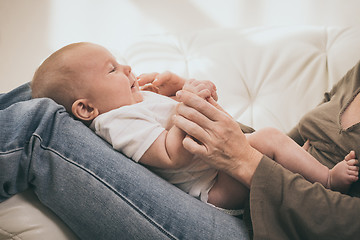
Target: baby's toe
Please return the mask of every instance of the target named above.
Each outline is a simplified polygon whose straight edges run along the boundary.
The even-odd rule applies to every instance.
[[[350,160],[346,160],[347,165],[350,166],[358,166],[359,165],[359,161],[356,159],[348,159]]]
[[[355,153],[353,150],[351,151],[345,156],[345,160],[348,161],[352,159],[355,159],[356,155],[355,157]]]

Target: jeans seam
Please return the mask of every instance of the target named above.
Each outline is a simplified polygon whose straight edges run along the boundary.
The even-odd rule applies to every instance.
[[[171,239],[178,239],[175,237],[169,232],[151,218],[146,214],[131,201],[129,199],[122,195],[113,187],[105,181],[99,177],[93,172],[85,167],[69,159],[61,154],[55,150],[42,144],[42,137],[35,133],[33,135],[35,138],[39,139],[40,143],[40,147],[46,151],[50,151],[66,161],[71,164],[81,169],[89,174],[96,179],[106,187],[116,194],[118,196],[136,211],[146,219],[161,232],[167,236]]]
[[[20,151],[21,151],[25,148],[21,147],[17,147],[19,148],[11,149],[12,150],[2,152],[1,150],[0,155],[4,155],[14,153]]]

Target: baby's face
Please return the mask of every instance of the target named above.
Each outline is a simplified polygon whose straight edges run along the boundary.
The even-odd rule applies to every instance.
[[[140,92],[138,83],[135,76],[131,71],[131,67],[126,65],[120,65],[109,51],[99,45],[91,44],[87,44],[74,51],[74,57],[69,61],[74,61],[73,65],[76,72],[80,72],[81,89],[80,90],[81,98],[86,98],[98,109],[100,114],[104,113],[123,106],[137,103],[143,100],[142,96]]]

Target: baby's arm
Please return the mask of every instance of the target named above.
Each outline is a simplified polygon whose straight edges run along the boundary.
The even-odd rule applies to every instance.
[[[174,126],[168,130],[164,130],[160,135],[150,147],[144,154],[141,158],[139,162],[146,165],[159,168],[168,169],[176,169],[185,166],[189,165],[192,161],[193,156],[188,151],[183,148],[182,142],[185,136],[185,132]]]
[[[139,161],[144,164],[155,167],[169,169],[174,169],[186,166],[192,162],[193,155],[184,149],[182,142],[187,134],[172,124],[170,124],[171,128],[162,132],[161,134],[144,154]],[[163,95],[175,97],[176,92],[181,89],[192,92],[206,99],[211,98],[212,101],[217,100],[216,87],[211,81],[201,81],[193,79],[186,80],[170,72],[166,72],[161,74],[155,73],[145,74],[139,75],[139,85],[146,86],[142,89],[154,91]]]
[[[140,87],[141,85],[141,90],[150,91],[152,91],[162,95],[170,97],[174,97],[177,91],[182,89],[186,81],[187,80],[171,72],[167,71],[166,71],[162,73],[152,72],[154,73],[148,73],[142,74],[137,77],[139,85]]]
[[[157,93],[163,95],[176,99],[176,92],[182,89],[198,94],[204,95],[205,93],[204,89],[208,89],[212,97],[217,101],[218,98],[215,85],[211,81],[205,80],[197,80],[193,79],[187,80],[171,72],[167,71],[160,74],[156,72],[143,74],[137,77],[138,79],[139,86],[141,86],[141,90],[152,91]]]

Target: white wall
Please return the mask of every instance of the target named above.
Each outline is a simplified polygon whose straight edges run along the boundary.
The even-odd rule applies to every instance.
[[[224,27],[248,27],[270,25],[287,25],[291,24],[312,25],[355,25],[360,24],[360,0],[354,0],[0,0],[0,92],[5,92],[23,83],[31,80],[34,71],[40,62],[55,50],[71,42],[84,41],[90,41],[98,43],[110,48],[118,48],[129,43],[135,37],[145,34],[156,34],[189,31],[205,28]]]

